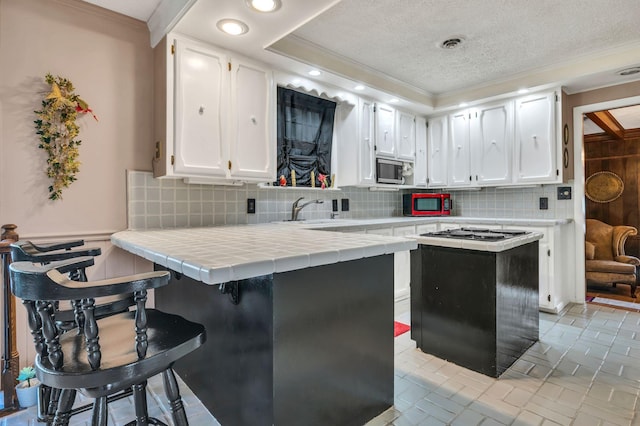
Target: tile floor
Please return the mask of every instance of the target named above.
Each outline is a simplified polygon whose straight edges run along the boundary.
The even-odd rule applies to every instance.
[[[572,425],[581,426],[640,425],[640,313],[587,304],[573,305],[558,315],[540,313],[540,341],[498,379],[490,378],[418,351],[408,332],[395,339],[395,405],[369,422],[367,426],[396,425],[458,425],[462,426],[479,425]],[[191,426],[219,425],[183,383],[181,387]],[[167,409],[161,394],[161,381],[156,377],[149,382],[151,414],[168,423]],[[131,419],[132,407],[130,400],[122,400],[110,406],[110,424],[119,425]],[[34,408],[0,419],[0,426],[36,425]],[[396,303],[396,318],[403,322],[409,319],[409,301]],[[89,417],[86,413],[73,419],[73,425],[89,425]]]

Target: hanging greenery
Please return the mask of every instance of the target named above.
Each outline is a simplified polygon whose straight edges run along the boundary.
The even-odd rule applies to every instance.
[[[74,93],[73,85],[68,79],[58,76],[47,74],[45,78],[46,83],[51,86],[51,91],[42,101],[42,109],[35,112],[39,119],[35,120],[36,133],[40,140],[38,147],[45,150],[48,155],[46,172],[52,183],[49,187],[49,199],[54,200],[61,199],[62,190],[67,187],[76,180],[76,175],[79,171],[78,148],[82,141],[77,138],[79,131],[79,127],[76,123],[78,113],[83,114],[90,113],[97,122],[97,118],[86,102]]]

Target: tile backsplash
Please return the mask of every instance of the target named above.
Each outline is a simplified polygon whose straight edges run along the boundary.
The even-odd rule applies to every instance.
[[[154,179],[151,172],[127,171],[128,229],[147,229],[264,223],[290,219],[292,203],[299,197],[304,197],[303,202],[317,199],[322,200],[323,204],[312,204],[304,208],[299,214],[300,219],[321,219],[331,217],[332,201],[337,199],[339,218],[375,218],[402,215],[401,192],[371,191],[365,188],[343,188],[339,190],[317,190],[285,188],[261,188],[254,184],[239,186],[217,186],[185,183],[180,179]],[[541,187],[505,189],[485,188],[480,191],[452,191],[454,209],[453,214],[457,216],[489,217],[572,218],[573,206],[572,200],[556,200],[557,186],[550,185]],[[247,201],[250,197],[256,200],[256,214],[247,214]],[[548,210],[539,210],[539,197],[548,197]],[[349,211],[341,211],[342,199],[349,199]]]

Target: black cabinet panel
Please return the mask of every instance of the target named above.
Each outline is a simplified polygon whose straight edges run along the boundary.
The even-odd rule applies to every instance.
[[[473,370],[496,377],[506,370],[538,337],[538,243],[536,242],[498,253],[422,245],[412,253],[412,336],[421,350]]]
[[[206,325],[207,341],[203,347],[175,365],[175,369],[222,425],[361,425],[393,405],[394,352],[393,339],[393,254],[238,281],[239,304],[232,303],[231,294],[221,294],[218,286],[207,285],[184,276],[156,291],[156,307],[177,314]]]

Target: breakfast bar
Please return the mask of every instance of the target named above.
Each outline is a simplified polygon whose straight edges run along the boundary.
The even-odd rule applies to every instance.
[[[156,307],[205,325],[208,334],[205,345],[176,364],[174,368],[222,425],[361,425],[393,405],[393,252],[416,249],[416,242],[408,239],[371,235],[328,232],[274,224],[258,225],[119,232],[112,236],[113,244],[153,262],[156,268],[172,271],[172,283],[155,293]]]

